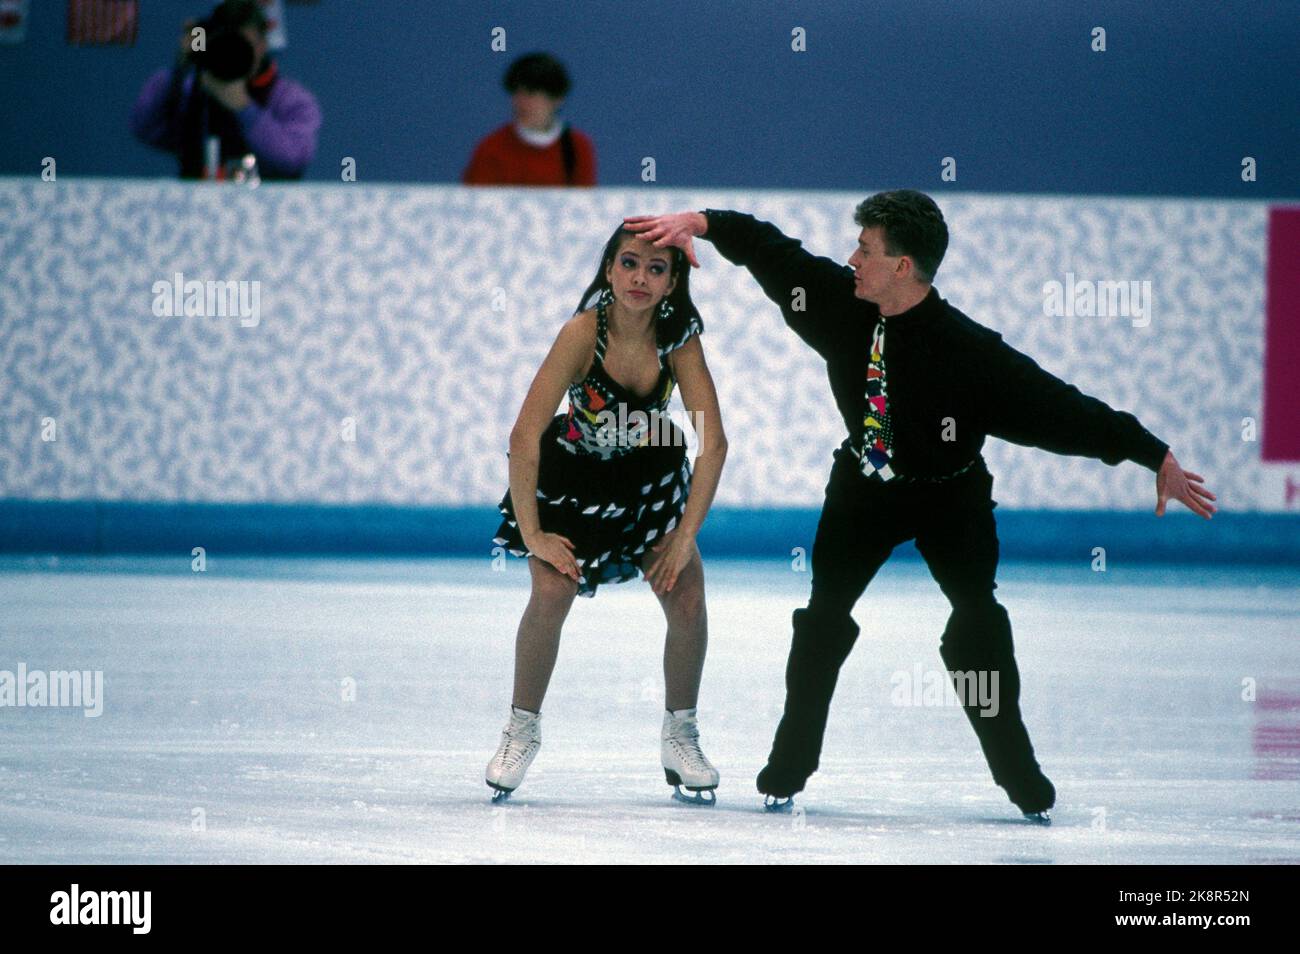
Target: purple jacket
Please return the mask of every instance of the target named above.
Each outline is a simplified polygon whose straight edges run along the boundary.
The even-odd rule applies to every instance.
[[[245,144],[255,155],[262,178],[299,178],[314,156],[322,116],[316,99],[304,86],[276,74],[267,94],[261,97],[253,90],[253,102],[237,113],[231,113],[213,102],[212,111],[235,119],[243,144],[231,143],[240,137],[223,134],[219,126],[211,131],[223,135],[223,159],[232,157],[239,146]],[[178,102],[168,105],[174,73],[172,69],[164,68],[152,75],[144,86],[132,110],[131,127],[134,134],[148,144],[181,156],[183,148],[183,119],[190,104],[196,76],[191,70],[182,78]]]

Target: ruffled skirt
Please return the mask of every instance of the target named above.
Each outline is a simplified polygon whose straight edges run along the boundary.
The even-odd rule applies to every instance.
[[[578,596],[593,597],[599,584],[624,582],[637,578],[647,551],[679,523],[689,492],[691,469],[682,432],[673,425],[671,441],[640,447],[608,461],[592,454],[574,453],[557,440],[564,429],[565,415],[556,415],[541,438],[537,499],[541,530],[559,534],[571,540],[580,574]],[[498,506],[503,518],[492,543],[521,558],[530,555],[521,538],[509,489]]]

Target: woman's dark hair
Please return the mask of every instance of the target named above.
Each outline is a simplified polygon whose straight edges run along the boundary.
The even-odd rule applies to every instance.
[[[656,339],[660,346],[680,341],[693,320],[702,329],[702,317],[690,297],[689,285],[690,265],[681,249],[670,247],[663,250],[670,257],[669,275],[676,278],[676,283],[672,291],[666,296],[673,309],[672,313],[666,321],[656,320]],[[625,239],[636,238],[640,235],[619,225],[605,245],[596,275],[582,295],[574,313],[577,314],[594,306],[597,295],[611,286],[605,274],[608,266],[613,262]]]
[[[512,94],[520,88],[543,92],[555,99],[560,99],[567,95],[571,87],[569,75],[561,62],[548,54],[539,52],[524,55],[514,61],[507,70],[503,81],[506,91]]]

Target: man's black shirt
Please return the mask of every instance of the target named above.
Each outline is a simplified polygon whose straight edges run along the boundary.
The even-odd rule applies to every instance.
[[[1005,343],[999,333],[976,323],[942,298],[933,286],[924,300],[904,313],[882,318],[876,305],[856,297],[853,270],[826,257],[813,255],[773,225],[741,212],[708,209],[705,236],[724,258],[751,271],[767,296],[779,306],[786,323],[825,359],[832,392],[854,448],[861,449],[866,398],[866,368],[876,323],[885,321],[885,362],[889,412],[893,426],[892,471],[907,477],[934,478],[954,473],[980,454],[986,435],[1062,454],[1097,458],[1112,466],[1129,459],[1157,472],[1169,448],[1129,413],[1115,410],[1045,371],[1034,360]]]

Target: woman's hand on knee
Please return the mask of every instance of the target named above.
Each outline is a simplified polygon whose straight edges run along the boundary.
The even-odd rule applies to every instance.
[[[574,554],[574,546],[568,538],[558,534],[547,532],[543,532],[532,541],[529,547],[532,553],[577,583],[580,578],[580,572]]]
[[[696,552],[696,537],[692,534],[686,533],[677,528],[663,535],[659,543],[650,548],[655,555],[653,564],[645,575],[647,581],[658,596],[671,591],[679,575],[688,564]]]

